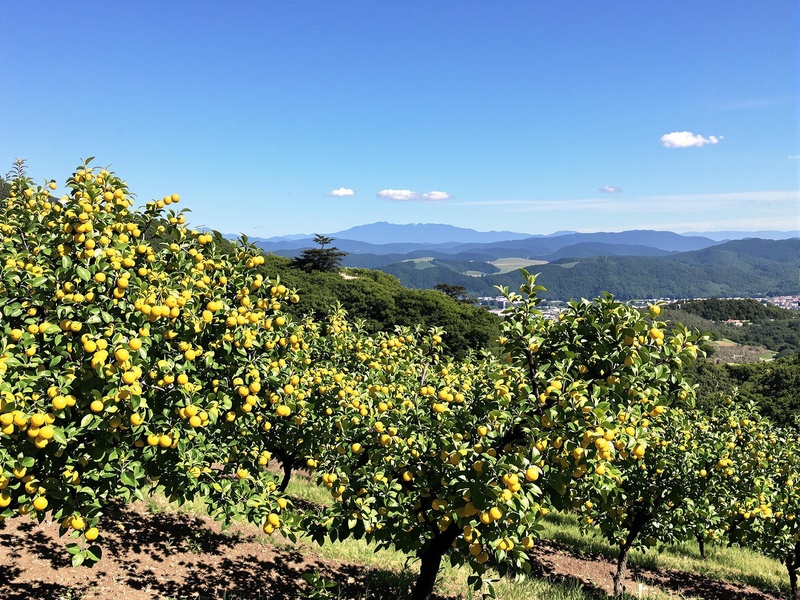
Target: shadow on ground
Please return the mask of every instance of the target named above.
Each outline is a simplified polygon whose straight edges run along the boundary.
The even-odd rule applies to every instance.
[[[629,565],[626,580],[625,591],[630,598],[638,598],[642,596],[637,584],[670,592],[676,592],[682,596],[700,598],[704,600],[775,600],[775,596],[736,582],[714,580],[694,573],[667,569],[654,569]],[[564,583],[581,585],[588,596],[598,599],[608,599],[609,595],[605,588],[596,582],[603,580],[610,582],[615,570],[614,560],[609,560],[601,555],[589,554],[577,556],[572,554],[572,548],[563,543],[543,540],[539,544],[540,550],[532,556],[534,566],[532,574],[537,577]],[[559,556],[567,556],[580,559],[587,564],[592,563],[593,580],[575,576],[564,575],[564,570],[556,567],[556,563],[560,560]]]
[[[290,546],[278,547],[271,544],[260,544],[243,535],[220,533],[210,528],[205,520],[189,515],[170,513],[144,514],[129,510],[116,511],[112,509],[100,525],[107,533],[103,542],[103,559],[95,566],[98,576],[107,574],[103,568],[104,560],[114,561],[124,573],[114,577],[128,589],[140,591],[154,598],[177,600],[208,600],[222,598],[229,600],[296,600],[312,593],[313,589],[304,577],[318,575],[334,584],[330,596],[312,596],[340,598],[368,598],[372,600],[394,600],[407,597],[413,580],[407,573],[318,560],[310,553],[302,553]],[[91,586],[61,585],[49,582],[14,583],[23,572],[15,563],[22,548],[37,560],[47,563],[55,570],[69,568],[71,564],[62,544],[54,544],[49,536],[43,535],[32,522],[19,523],[14,534],[0,530],[0,547],[5,552],[9,566],[0,570],[0,596],[4,600],[30,600],[34,598],[53,600],[76,600],[92,592]],[[437,596],[438,600],[453,600],[455,597]]]
[[[173,600],[208,600],[222,598],[229,600],[295,600],[306,597],[396,600],[408,597],[415,574],[321,560],[310,551],[299,552],[296,546],[274,540],[267,544],[238,533],[220,533],[201,518],[174,512],[145,513],[127,508],[109,510],[101,526],[106,533],[103,545],[104,559],[93,568],[98,578],[113,572],[113,578],[126,589],[139,591],[149,597]],[[18,522],[13,533],[0,527],[0,548],[5,554],[5,567],[0,570],[0,596],[5,600],[76,600],[93,593],[92,585],[60,585],[46,579],[19,584],[25,575],[23,549],[27,556],[57,572],[70,567],[69,557],[64,548],[32,522]],[[599,556],[572,556],[568,547],[556,542],[540,541],[533,556],[532,576],[581,588],[588,599],[607,600],[613,563]],[[631,566],[628,579],[628,598],[637,598],[640,584],[706,600],[772,600],[776,597],[736,583],[712,580],[692,573]],[[329,595],[315,595],[305,577],[317,576],[333,583]],[[438,600],[455,600],[456,596],[437,596]]]

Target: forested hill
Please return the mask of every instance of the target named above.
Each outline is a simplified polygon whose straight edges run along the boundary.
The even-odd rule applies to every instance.
[[[694,251],[677,253],[666,256],[608,256],[581,258],[562,258],[554,262],[529,268],[542,274],[539,281],[548,289],[542,296],[548,299],[566,300],[574,298],[593,298],[607,290],[621,299],[670,297],[676,298],[737,297],[800,294],[800,239],[776,240],[746,239],[733,241]],[[505,285],[515,289],[522,280],[518,271],[476,277],[459,272],[450,265],[437,265],[436,261],[423,265],[417,262],[405,261],[379,267],[384,271],[398,277],[405,286],[416,288],[431,288],[440,283],[464,286],[470,292],[479,296],[496,294],[494,286]],[[470,271],[481,270],[474,267]]]
[[[712,298],[703,300],[691,300],[670,304],[663,310],[664,318],[673,321],[678,322],[710,334],[714,339],[721,340],[727,339],[740,344],[754,346],[762,346],[776,353],[778,357],[800,353],[800,312],[764,304],[752,299],[722,299]],[[737,321],[733,325],[729,320]]]
[[[800,313],[773,305],[764,304],[756,300],[750,299],[727,299],[711,298],[700,300],[686,300],[674,304],[669,307],[684,311],[714,322],[722,322],[730,320],[743,321],[754,323],[762,323],[780,320],[800,320]]]
[[[499,334],[499,317],[478,306],[465,302],[460,302],[437,290],[407,289],[397,279],[379,271],[352,269],[343,275],[337,272],[308,272],[294,267],[289,259],[273,255],[265,256],[265,263],[259,268],[264,277],[273,278],[277,275],[284,284],[298,291],[301,300],[297,305],[286,306],[286,310],[298,315],[311,314],[321,318],[335,308],[338,302],[353,317],[363,320],[367,332],[394,331],[397,326],[420,326],[425,330],[431,327],[442,327],[446,333],[444,339],[447,350],[454,356],[462,357],[469,351],[490,348]]]

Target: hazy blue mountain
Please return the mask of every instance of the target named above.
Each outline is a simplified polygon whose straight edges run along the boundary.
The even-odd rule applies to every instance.
[[[348,253],[380,255],[414,253],[418,256],[433,256],[437,253],[456,255],[459,260],[477,260],[484,261],[517,256],[527,258],[546,259],[564,247],[588,243],[609,245],[606,249],[611,255],[657,255],[659,250],[663,252],[677,252],[701,249],[719,243],[711,239],[698,236],[685,236],[665,231],[638,230],[606,233],[565,233],[561,235],[533,236],[503,232],[481,232],[444,225],[394,225],[386,223],[376,223],[333,234],[335,246]],[[285,254],[289,251],[298,252],[315,246],[312,238],[290,239],[296,236],[284,236],[270,239],[251,238],[263,251]],[[470,237],[484,240],[505,235],[522,237],[500,239],[496,241],[467,242],[459,241]],[[438,243],[414,241],[421,239],[439,239]],[[599,254],[588,250],[582,250],[582,256]],[[408,234],[410,238],[396,240],[402,234]],[[365,239],[380,239],[381,243],[370,242]],[[349,238],[345,235],[356,235],[363,239]]]
[[[441,252],[452,254],[452,249],[459,245],[457,242],[448,242],[440,244],[404,243],[373,244],[365,242],[340,238],[335,238],[333,245],[341,250],[353,254],[405,254],[413,252],[422,253],[421,256],[426,256],[431,252]],[[274,241],[255,241],[256,245],[265,251],[283,255],[288,251],[292,251],[298,255],[303,249],[318,247],[311,238],[296,240]]]
[[[691,236],[700,236],[719,241],[727,241],[748,238],[756,238],[778,240],[800,237],[800,230],[781,231],[773,230],[765,230],[761,231],[729,231],[707,232],[689,232],[682,235]]]
[[[582,242],[563,247],[551,254],[541,258],[550,262],[565,258],[583,258],[597,256],[664,256],[672,253],[671,252],[653,247],[634,244],[615,244],[599,242]]]
[[[291,235],[275,236],[268,238],[250,238],[254,241],[269,241],[273,242],[292,241],[302,240],[309,239],[313,239],[314,236],[311,234],[293,234]]]
[[[697,250],[717,244],[714,240],[697,236],[684,236],[666,231],[632,230],[622,232],[576,233],[553,237],[540,237],[505,241],[494,244],[466,244],[458,246],[454,249],[457,254],[466,251],[496,254],[495,258],[518,256],[530,258],[541,258],[554,253],[564,247],[587,242],[621,245],[628,245],[659,249],[668,252]]]
[[[346,230],[328,234],[331,237],[382,245],[396,243],[406,243],[439,244],[448,242],[467,243],[486,243],[531,237],[530,234],[518,233],[506,231],[493,231],[485,232],[442,224],[393,224],[386,222],[377,222],[372,224],[356,226]]]

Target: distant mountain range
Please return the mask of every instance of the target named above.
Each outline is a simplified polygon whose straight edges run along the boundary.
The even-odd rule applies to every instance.
[[[752,238],[770,239],[775,240],[788,239],[796,237],[800,237],[800,230],[787,231],[767,230],[759,231],[730,231],[708,232],[687,232],[682,235],[709,237],[708,238],[719,241],[727,241],[739,239]]]
[[[392,254],[406,254],[417,251],[430,251],[454,254],[472,252],[497,259],[504,254],[510,256],[521,251],[539,257],[555,253],[568,246],[589,242],[617,245],[616,250],[604,249],[616,255],[652,255],[654,249],[669,252],[695,250],[726,241],[745,238],[786,239],[800,236],[800,231],[733,231],[678,234],[666,231],[637,230],[612,233],[580,233],[573,231],[560,231],[545,236],[505,231],[484,232],[442,224],[411,224],[401,225],[379,222],[324,234],[335,239],[336,247],[350,253],[383,255]],[[268,238],[250,238],[250,240],[269,252],[286,255],[314,246],[313,235],[293,234]],[[639,251],[622,247],[631,245],[640,246]],[[577,250],[583,256],[587,249]]]
[[[377,222],[370,224],[357,226],[341,231],[323,234],[334,238],[380,245],[401,243],[422,244],[463,243],[489,243],[498,241],[522,239],[532,237],[550,237],[578,232],[570,231],[561,231],[546,235],[535,235],[505,231],[493,231],[485,232],[443,224],[393,224],[386,222]],[[294,234],[267,238],[251,238],[251,241],[276,243],[313,240],[314,235],[304,234]]]
[[[511,232],[482,232],[446,225],[429,224],[401,225],[375,223],[328,234],[335,239],[333,245],[348,253],[343,262],[345,266],[377,269],[396,276],[407,287],[427,289],[441,283],[463,286],[474,295],[496,295],[495,285],[506,285],[515,289],[520,283],[519,268],[526,265],[541,275],[541,282],[547,289],[545,298],[562,300],[595,296],[606,290],[622,299],[667,297],[688,298],[800,294],[800,231],[778,232],[719,232],[703,234],[678,234],[667,231],[637,230],[619,232],[585,233],[567,231],[535,236]],[[250,238],[263,250],[284,256],[297,256],[303,249],[315,247],[312,236],[285,236],[271,239]]]
[[[472,260],[493,260],[506,257],[519,257],[552,260],[558,251],[563,256],[565,247],[576,246],[574,256],[601,255],[655,255],[672,252],[695,250],[711,246],[720,242],[701,236],[687,236],[664,231],[637,230],[612,233],[592,233],[560,232],[546,236],[528,236],[506,232],[482,232],[445,225],[393,225],[386,223],[378,223],[330,235],[336,247],[351,254],[404,255],[408,258],[424,256],[441,257],[448,255],[462,255]],[[291,256],[315,245],[312,238],[250,239],[267,252]]]

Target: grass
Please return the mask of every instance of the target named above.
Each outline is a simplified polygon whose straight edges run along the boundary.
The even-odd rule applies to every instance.
[[[331,497],[330,492],[323,487],[314,484],[306,474],[294,473],[293,474],[286,492],[289,496],[313,503],[319,505],[326,506],[331,504]]]

